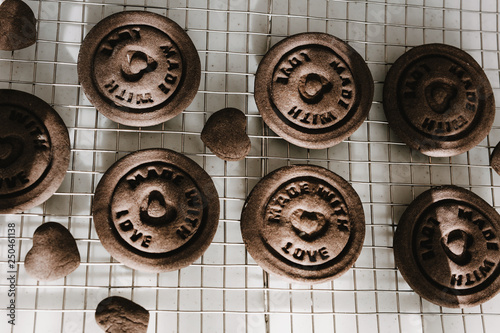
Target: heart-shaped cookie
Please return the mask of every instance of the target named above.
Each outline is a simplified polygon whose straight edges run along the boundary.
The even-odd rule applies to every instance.
[[[101,301],[96,308],[95,317],[97,324],[107,333],[122,333],[127,332],[142,333],[146,333],[149,320],[149,312],[141,306],[125,298],[117,296],[111,296]]]
[[[52,281],[66,276],[75,270],[80,264],[80,255],[75,240],[70,232],[61,224],[54,222],[48,222],[43,224],[35,230],[33,237],[33,246],[27,254],[25,260],[25,268],[28,274],[40,281]]]
[[[291,216],[291,223],[294,230],[302,239],[307,240],[315,239],[323,233],[327,226],[327,220],[325,216],[321,213],[317,212],[311,212],[300,209],[296,209]]]
[[[22,49],[28,47],[36,42],[36,20],[33,12],[27,4],[20,0],[5,0],[0,6],[0,50],[5,50],[10,51]]]
[[[0,139],[0,168],[5,168],[9,166],[17,160],[23,153],[24,143],[22,139],[15,136],[8,136]]]
[[[243,159],[249,152],[251,147],[251,143],[246,131],[246,118],[243,112],[234,108],[225,108],[213,114],[208,120],[201,133],[201,139],[216,156],[224,160],[231,161],[235,161]]]

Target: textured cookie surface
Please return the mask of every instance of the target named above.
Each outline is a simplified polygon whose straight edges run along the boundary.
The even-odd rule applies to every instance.
[[[215,155],[222,159],[229,161],[236,161],[244,158],[249,152],[251,147],[251,143],[246,131],[246,118],[243,112],[237,109],[231,108],[225,108],[213,114],[208,120],[201,133],[201,139],[210,149]]]
[[[333,36],[322,33],[303,33],[286,38],[271,48],[260,62],[255,78],[255,101],[265,123],[276,133],[289,142],[301,147],[318,149],[330,147],[341,142],[349,136],[363,123],[370,109],[373,95],[373,80],[369,69],[361,56],[345,42]]]
[[[495,170],[496,173],[500,175],[500,142],[494,149],[491,155],[490,159],[490,163],[491,167]]]
[[[42,100],[33,95],[21,91],[2,89],[0,93],[0,213],[9,213],[20,212],[42,203],[54,193],[63,181],[69,163],[70,147],[68,131],[62,120],[55,110]]]
[[[359,256],[365,235],[365,223],[363,209],[358,195],[344,179],[330,171],[321,167],[309,165],[295,165],[281,168],[267,175],[257,184],[248,197],[241,216],[241,232],[248,251],[252,257],[263,269],[291,281],[305,283],[319,283],[339,277],[351,267]]]
[[[401,139],[409,146],[428,156],[444,157],[458,155],[471,149],[484,139],[491,129],[495,114],[495,105],[493,91],[486,75],[477,62],[467,53],[457,48],[443,44],[426,44],[412,49],[399,57],[387,74],[384,86],[384,110],[390,126]]]
[[[27,4],[20,0],[7,0],[0,4],[0,50],[5,50],[10,51],[22,49],[28,47],[36,42],[36,20],[32,10]]]
[[[196,94],[200,82],[201,66],[197,51],[189,37],[175,22],[161,15],[144,11],[126,11],[109,16],[97,24],[84,39],[78,58],[78,76],[85,93],[97,110],[113,121],[130,126],[149,126],[158,124],[168,120],[180,113],[189,105]]]
[[[496,210],[474,193],[456,186],[443,186],[428,190],[417,197],[404,212],[399,222],[394,238],[394,252],[397,267],[409,285],[422,297],[438,305],[449,307],[469,307],[482,304],[500,291],[500,244],[499,240],[500,230],[500,217]]]
[[[115,259],[132,268],[156,272],[175,270],[187,266],[200,257],[210,244],[217,229],[219,214],[219,198],[212,179],[198,164],[181,154],[165,149],[150,149],[135,152],[124,157],[109,168],[99,183],[96,189],[93,207],[94,224],[98,235],[103,245]]]
[[[117,296],[113,296],[102,300],[98,305],[95,314],[96,321],[105,333],[146,333],[149,321],[149,312],[141,306],[125,298]]]
[[[41,281],[49,281],[58,279],[66,276],[75,270],[80,264],[80,255],[75,240],[70,232],[61,224],[54,222],[47,222],[38,227],[34,233],[33,238],[33,246],[27,254],[25,260],[25,268],[29,275]]]

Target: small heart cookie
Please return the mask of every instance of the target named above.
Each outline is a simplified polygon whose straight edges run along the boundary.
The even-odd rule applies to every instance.
[[[243,112],[234,108],[225,108],[213,114],[208,120],[201,133],[201,139],[216,156],[224,160],[231,161],[235,161],[243,159],[249,153],[251,146],[250,140],[246,133],[246,118]]]
[[[80,255],[75,240],[70,232],[61,224],[54,222],[48,222],[43,224],[35,230],[33,237],[33,246],[27,254],[25,260],[25,268],[28,274],[40,281],[52,281],[66,276],[75,270],[80,264]]]
[[[117,296],[111,296],[101,301],[96,308],[95,317],[97,324],[107,333],[122,333],[127,332],[142,333],[146,333],[149,320],[149,312],[141,306],[125,298]]]
[[[32,45],[36,42],[36,20],[33,12],[27,4],[20,0],[7,0],[0,4],[0,50],[12,51],[22,49]]]

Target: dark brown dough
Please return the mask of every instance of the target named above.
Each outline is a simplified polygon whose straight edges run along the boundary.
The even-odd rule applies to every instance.
[[[313,149],[321,149],[330,147],[340,143],[358,129],[366,118],[372,104],[374,84],[370,71],[361,55],[345,42],[329,34],[312,32],[297,34],[286,38],[274,45],[262,59],[256,73],[254,88],[255,102],[264,121],[271,130],[289,142],[301,147]]]
[[[92,28],[85,38],[80,49],[77,69],[81,86],[89,100],[99,112],[114,121],[129,126],[149,126],[156,125],[168,120],[181,113],[191,102],[197,93],[201,76],[201,65],[197,50],[186,32],[175,22],[162,15],[145,11],[125,11],[108,16]]]
[[[426,155],[436,157],[445,157],[457,155],[466,152],[481,142],[488,134],[492,126],[495,115],[495,103],[492,88],[481,66],[466,52],[455,47],[443,44],[426,44],[413,48],[398,58],[389,71],[384,84],[384,110],[391,129],[410,147]]]
[[[28,274],[40,281],[52,281],[66,276],[80,266],[80,255],[75,240],[70,232],[62,225],[55,222],[48,222],[43,224],[35,230],[33,237],[33,246],[26,256],[25,261],[25,268]]]
[[[432,188],[419,195],[408,207],[400,218],[394,237],[394,252],[396,265],[406,282],[417,294],[431,302],[444,307],[459,308],[476,306],[490,299],[500,291],[499,267],[500,259],[500,216],[493,207],[471,191],[456,186],[448,185]]]
[[[500,175],[500,142],[495,148],[492,153],[490,159],[490,163],[491,167],[495,170],[496,173]]]
[[[216,156],[224,160],[231,161],[235,161],[243,159],[249,152],[251,147],[251,143],[246,131],[246,118],[243,112],[234,108],[225,108],[214,113],[208,120],[201,133],[201,139]]]
[[[0,213],[16,213],[24,211],[44,202],[56,191],[63,181],[69,164],[70,152],[70,141],[67,128],[58,113],[48,104],[39,98],[26,92],[8,89],[0,89]]]
[[[141,306],[125,298],[117,296],[111,296],[101,301],[98,305],[95,314],[96,323],[107,333],[146,333],[149,320],[149,312]]]
[[[147,149],[134,152],[125,156],[110,167],[101,179],[96,189],[93,204],[94,225],[103,246],[116,260],[134,269],[156,272],[171,271],[188,266],[201,256],[209,246],[217,230],[219,218],[219,199],[214,183],[208,174],[196,162],[181,154],[167,149]]]
[[[310,284],[325,282],[339,277],[352,267],[361,252],[365,234],[365,219],[362,204],[358,195],[349,183],[341,177],[327,169],[312,165],[294,165],[280,168],[265,176],[254,188],[246,200],[242,213],[240,225],[243,239],[249,254],[267,272],[280,276],[290,281]]]
[[[10,51],[22,49],[28,47],[36,42],[36,20],[33,12],[27,4],[20,0],[7,0],[0,5],[0,50],[5,50]]]

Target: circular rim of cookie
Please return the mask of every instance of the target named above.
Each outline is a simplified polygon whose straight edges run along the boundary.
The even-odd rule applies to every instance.
[[[339,38],[325,33],[314,32],[312,33],[300,33],[286,38],[274,45],[265,55],[258,66],[254,87],[256,104],[263,119],[270,129],[287,141],[300,147],[315,149],[328,148],[340,143],[360,127],[366,118],[371,107],[373,97],[374,83],[371,73],[365,61],[357,51]]]
[[[201,78],[201,65],[198,53],[191,39],[179,25],[165,16],[145,11],[125,11],[108,16],[92,28],[83,41],[78,58],[78,78],[87,97],[97,110],[113,121],[128,126],[153,126],[169,120],[182,112],[192,101],[197,93]],[[142,84],[140,93],[134,88]]]
[[[437,305],[453,308],[460,308],[476,306],[490,299],[500,291],[500,255],[498,237],[500,230],[500,216],[493,207],[477,195],[463,188],[451,185],[434,187],[422,193],[410,204],[401,217],[394,236],[394,252],[396,265],[408,285],[420,296]]]
[[[480,65],[467,52],[447,44],[426,44],[412,48],[397,59],[388,72],[384,85],[383,98],[384,111],[391,129],[410,147],[430,157],[446,157],[458,155],[471,149],[481,142],[488,134],[493,124],[495,113],[495,104],[493,92],[487,77]]]
[[[0,213],[16,213],[24,211],[43,203],[53,195],[62,183],[65,177],[70,158],[70,142],[68,130],[61,117],[51,106],[41,99],[31,94],[22,91],[7,89],[0,89],[0,106],[7,108],[12,108],[9,115],[2,115],[7,119],[20,125],[16,126],[10,126],[10,130],[20,129],[25,130],[24,135],[14,132],[9,136],[2,137],[2,143],[9,146],[9,154],[2,153],[0,160],[0,165],[5,165],[0,168],[1,185],[14,189],[18,187],[17,191],[0,195]],[[15,175],[11,172],[8,177],[5,173],[9,167],[26,168]],[[27,139],[33,143],[30,147],[25,144]],[[29,152],[34,154],[27,157],[22,157]],[[27,172],[26,169],[27,163],[31,163]],[[32,181],[32,176],[36,176],[36,180]]]
[[[266,271],[277,275],[289,281],[310,284],[319,283],[335,279],[350,269],[360,254],[365,236],[365,219],[361,200],[350,184],[340,176],[322,167],[310,165],[293,165],[278,169],[265,176],[255,187],[247,198],[241,216],[241,231],[247,250],[254,260]]]
[[[209,246],[216,232],[219,220],[219,199],[214,183],[208,174],[196,162],[181,154],[170,150],[157,148],[137,151],[125,156],[113,164],[106,172],[96,188],[93,205],[93,213],[95,228],[103,246],[117,260],[131,268],[147,271],[160,272],[176,270],[188,266],[202,255]]]

